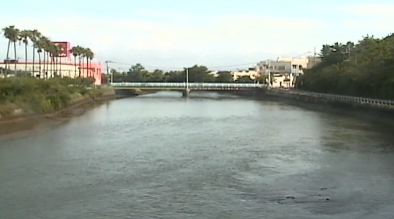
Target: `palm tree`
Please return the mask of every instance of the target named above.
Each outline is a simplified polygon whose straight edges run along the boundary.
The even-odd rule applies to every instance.
[[[27,72],[27,50],[28,42],[31,37],[31,31],[27,30],[22,30],[21,33],[20,31],[19,40],[23,42],[25,46],[25,75]]]
[[[89,56],[90,62],[89,66],[90,64],[89,69],[91,69],[92,60],[94,59],[94,54],[89,48]],[[94,72],[95,74],[95,71]]]
[[[7,73],[10,69],[10,58],[9,56],[11,43],[14,43],[14,55],[15,75],[17,71],[17,61],[16,42],[23,43],[25,47],[25,72],[27,72],[27,57],[29,40],[32,43],[33,51],[32,75],[35,75],[35,56],[37,51],[39,64],[39,75],[41,79],[43,73],[45,74],[45,78],[48,78],[48,73],[54,74],[61,73],[61,57],[58,56],[63,53],[64,48],[60,45],[56,45],[43,35],[37,30],[25,30],[21,31],[12,25],[2,29],[3,35],[8,40],[5,67]],[[92,62],[94,55],[90,48],[84,48],[78,45],[74,47],[70,50],[74,57],[75,73],[77,70],[77,57],[79,64],[79,76],[93,77],[93,73],[91,69]],[[50,65],[51,69],[49,72],[49,66]],[[44,64],[43,70],[42,68],[42,64]],[[42,56],[43,54],[43,63],[42,60]]]
[[[89,63],[89,60],[93,59],[91,57],[93,54],[90,48],[86,48],[85,50],[85,54],[87,66],[87,73],[88,71],[87,75],[88,73],[87,77],[91,77],[92,75]]]
[[[44,77],[46,78],[48,71],[48,65],[49,59],[47,54],[48,50],[48,46],[50,42],[50,41],[47,37],[43,36],[40,39],[41,52],[43,53],[43,67]]]
[[[84,48],[78,45],[77,48],[79,59],[79,78],[81,78],[82,71],[83,61],[84,52]]]
[[[58,56],[63,53],[64,48],[63,47],[62,45],[58,44],[56,45],[56,49]],[[58,64],[59,62],[59,75],[62,76],[61,69],[61,59],[62,59],[61,57],[57,57],[59,61]]]
[[[45,38],[44,51],[44,53],[46,57],[46,71],[45,76],[46,80],[48,77],[48,73],[51,73],[52,76],[53,72],[53,57],[51,55],[53,52],[53,43],[48,39],[50,38]],[[50,70],[49,68],[50,66]]]
[[[55,44],[51,42],[50,42],[48,46],[49,51],[48,49],[48,51],[51,59],[51,77],[52,77],[57,73],[56,68],[57,68],[56,61],[56,56],[58,56],[57,52],[57,48]]]
[[[52,47],[53,47],[52,50],[52,56],[54,61],[55,73],[56,76],[59,76],[59,70],[58,72],[59,66],[59,62],[58,62],[60,54],[61,54],[61,50],[62,46],[57,44],[53,44]]]
[[[8,70],[9,58],[9,53],[11,41],[10,38],[11,40],[11,35],[13,35],[13,31],[15,28],[15,26],[8,26],[10,27],[6,27],[2,29],[3,35],[7,40],[8,38],[8,44],[6,56],[6,60],[5,67],[6,71]]]
[[[35,55],[37,47],[37,45],[38,41],[41,36],[41,34],[38,30],[34,29],[35,30],[30,31],[30,37],[29,35],[30,40],[33,44],[33,62],[32,64],[33,74],[34,76],[35,66]]]
[[[16,42],[19,41],[19,37],[20,31],[19,29],[15,29],[14,34],[15,35],[11,38],[11,42],[13,42],[14,46],[14,73],[16,76],[17,70],[17,59],[16,46]]]
[[[78,51],[78,47],[72,47],[70,50],[70,54],[71,52],[74,58],[74,68],[75,66],[74,76],[74,78],[77,71],[77,61]]]
[[[19,29],[15,28],[15,27],[14,25],[7,27],[6,27],[1,30],[4,32],[4,37],[8,39],[8,43],[6,59],[7,60],[6,65],[6,71],[9,70],[10,65],[9,60],[9,56],[10,44],[13,43],[14,43],[14,47],[15,67],[15,74],[16,72],[16,58],[17,60],[16,51],[16,43],[19,39]]]
[[[42,39],[40,38],[41,39],[37,40],[36,45],[38,56],[38,68],[40,72],[40,79],[42,74],[41,67],[41,54],[43,51],[44,47]],[[44,58],[45,60],[45,57]]]

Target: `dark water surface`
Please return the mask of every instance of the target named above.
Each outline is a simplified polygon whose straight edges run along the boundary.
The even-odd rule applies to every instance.
[[[0,143],[0,219],[84,218],[88,219],[131,218],[193,218],[197,219],[208,218],[238,219],[247,218],[344,218],[394,218],[394,140],[389,130],[380,129],[367,123],[349,118],[309,111],[279,103],[250,100],[233,97],[226,98],[213,93],[197,94],[186,100],[181,98],[181,93],[162,93],[148,96],[114,101],[96,108],[81,116],[61,126],[37,135]]]

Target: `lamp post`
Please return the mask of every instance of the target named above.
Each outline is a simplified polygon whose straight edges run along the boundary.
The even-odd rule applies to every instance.
[[[106,60],[108,61],[105,61],[106,65],[107,75],[109,75],[109,65],[107,64],[112,63],[114,62],[110,61]],[[111,72],[110,84],[114,83],[113,82],[113,72]]]
[[[189,88],[189,68],[183,68],[185,69],[186,79],[186,88],[184,92],[183,91],[183,96],[186,97],[187,97],[190,91]]]
[[[271,75],[270,66],[271,60],[269,60],[268,63],[268,89],[271,85]]]

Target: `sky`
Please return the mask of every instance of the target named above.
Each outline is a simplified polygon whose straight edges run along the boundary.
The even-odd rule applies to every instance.
[[[207,66],[212,70],[241,69],[263,60],[279,57],[295,57],[307,54],[313,55],[314,48],[319,51],[322,45],[337,42],[357,41],[367,34],[382,38],[393,32],[394,10],[394,0],[377,0],[373,1],[359,0],[339,0],[323,1],[299,0],[295,1],[241,0],[155,0],[133,1],[118,0],[104,1],[93,1],[69,0],[65,2],[48,0],[38,0],[33,4],[27,0],[19,0],[17,6],[11,1],[2,2],[2,8],[10,8],[0,13],[0,27],[14,25],[20,29],[36,29],[54,41],[69,41],[72,47],[78,45],[91,48],[95,55],[95,61],[103,63],[107,60],[121,64],[110,64],[113,68],[125,70],[135,63],[140,63],[148,69],[177,70],[197,64]],[[6,57],[7,40],[3,37],[0,41],[0,59]],[[24,60],[24,47],[18,45],[17,56]],[[30,51],[27,59],[31,60]]]

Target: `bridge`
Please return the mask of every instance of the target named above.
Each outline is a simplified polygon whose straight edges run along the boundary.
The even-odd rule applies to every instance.
[[[252,90],[264,87],[265,85],[261,84],[247,83],[185,83],[187,82],[179,83],[155,82],[121,82],[119,83],[110,83],[116,89],[139,89],[162,90],[176,90],[183,91],[184,96],[188,95],[190,91],[194,90],[201,91],[227,91],[248,90]]]

